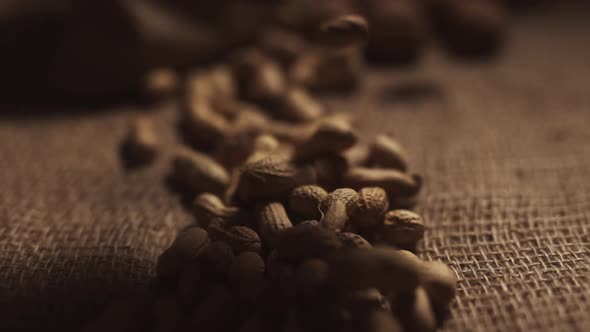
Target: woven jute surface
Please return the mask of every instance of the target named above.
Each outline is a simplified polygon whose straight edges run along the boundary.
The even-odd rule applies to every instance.
[[[433,54],[416,71],[372,70],[359,95],[327,101],[336,110],[355,112],[366,137],[380,131],[394,134],[410,150],[411,166],[427,179],[417,208],[429,225],[420,256],[446,261],[459,277],[459,292],[444,330],[451,331],[590,331],[590,96],[590,47],[587,40],[590,25],[577,15],[564,18],[553,15],[524,19],[515,25],[508,52],[495,64],[457,64]],[[140,110],[127,107],[107,111],[45,116],[10,116],[0,121],[0,306],[0,331],[36,330],[77,330],[83,322],[97,313],[109,299],[145,285],[154,272],[156,258],[173,239],[177,230],[192,220],[163,184],[169,161],[165,152],[152,168],[127,175],[121,168],[115,149],[125,130],[126,118]],[[165,147],[177,144],[172,127],[175,117],[174,106],[169,104],[153,111]]]

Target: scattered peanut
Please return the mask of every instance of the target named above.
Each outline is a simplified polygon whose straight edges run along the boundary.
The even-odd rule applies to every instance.
[[[349,232],[342,232],[337,234],[344,247],[349,248],[364,249],[368,249],[372,248],[372,245],[366,240],[361,236],[357,234]]]
[[[416,175],[409,175],[394,169],[387,169],[356,167],[351,169],[344,175],[343,184],[352,188],[357,189],[364,187],[380,187],[384,189],[391,198],[412,196],[418,193],[422,184],[422,180],[420,176]]]
[[[198,195],[193,204],[195,216],[199,224],[203,227],[207,228],[212,224],[221,225],[225,227],[236,223],[239,217],[239,208],[235,207],[229,207],[224,204],[218,196],[210,193],[203,193]]]
[[[455,272],[452,270],[445,264],[439,261],[434,261],[430,262],[425,262],[422,270],[420,274],[420,281],[427,293],[432,303],[439,308],[446,308],[455,296],[457,287],[457,278]]]
[[[282,204],[278,202],[273,202],[267,204],[260,209],[258,223],[259,231],[263,241],[270,246],[274,248],[279,244],[282,233],[293,226]]]
[[[328,194],[323,188],[315,185],[305,185],[294,188],[289,195],[289,206],[292,211],[300,217],[311,220],[318,220],[322,217],[319,208],[319,204],[325,199]]]
[[[159,147],[157,137],[150,119],[146,117],[138,117],[131,122],[127,135],[121,145],[121,154],[126,167],[134,168],[133,167],[143,166],[152,162],[156,158]]]
[[[407,171],[407,159],[405,155],[405,152],[401,146],[397,141],[386,135],[378,135],[371,144],[370,151],[370,163],[380,167],[397,169],[401,171]]]
[[[267,157],[245,165],[242,168],[237,191],[237,195],[239,200],[244,202],[261,199],[271,199],[287,193],[293,188],[299,185],[310,184],[316,182],[314,170],[310,167],[298,167],[285,158],[280,156],[271,155]]]
[[[343,15],[330,20],[320,25],[318,38],[320,43],[327,46],[337,48],[356,46],[362,43],[367,39],[369,32],[368,23],[364,17],[357,15]]]
[[[182,148],[177,150],[172,163],[173,171],[172,175],[176,180],[181,181],[194,193],[209,192],[216,194],[223,193],[229,182],[229,176],[226,170],[222,166],[212,159],[201,153]]]
[[[320,204],[320,209],[322,216],[320,222],[322,226],[332,230],[339,231],[345,226],[349,219],[349,216],[354,213],[354,209],[359,198],[357,192],[352,189],[346,188],[342,188],[334,191],[327,196]]]
[[[358,200],[356,200],[355,205],[352,211],[351,221],[352,225],[361,228],[373,227],[377,225],[381,222],[383,217],[389,206],[389,202],[387,194],[382,188],[376,187],[366,187],[358,191]]]
[[[321,258],[342,247],[342,244],[337,235],[332,231],[323,227],[308,223],[306,224],[299,224],[289,229],[282,232],[276,246],[282,258],[287,260],[296,261],[312,258]]]
[[[423,237],[425,228],[421,217],[417,214],[411,211],[405,210],[394,210],[386,212],[384,219],[383,226],[381,235],[383,240],[388,243],[403,248],[408,248],[413,249],[416,245]]]

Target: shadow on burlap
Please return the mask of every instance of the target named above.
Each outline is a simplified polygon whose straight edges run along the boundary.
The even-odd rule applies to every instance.
[[[526,18],[515,26],[511,46],[498,63],[483,65],[460,65],[432,55],[416,72],[372,72],[358,96],[328,102],[336,110],[356,112],[363,133],[388,132],[397,136],[410,152],[413,169],[423,174],[427,181],[417,210],[426,218],[428,229],[421,251],[423,258],[444,260],[460,278],[458,296],[445,327],[447,331],[590,330],[590,132],[587,126],[590,115],[590,46],[586,40],[590,25],[582,18],[553,16]],[[156,258],[175,236],[174,232],[192,220],[162,185],[169,161],[163,155],[155,167],[128,175],[121,170],[115,149],[125,129],[125,118],[135,110],[124,112],[54,115],[43,122],[30,118],[13,118],[0,121],[0,313],[1,330],[76,330],[84,321],[98,313],[108,299],[144,287],[154,272]],[[166,146],[176,144],[171,128],[175,112],[172,106],[168,104],[155,112]],[[407,85],[424,90],[407,96]],[[393,90],[397,98],[386,98]]]

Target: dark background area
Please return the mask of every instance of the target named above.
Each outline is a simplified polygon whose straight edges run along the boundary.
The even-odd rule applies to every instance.
[[[365,136],[377,132],[393,133],[408,149],[415,172],[423,174],[426,182],[416,210],[424,216],[428,227],[420,257],[445,261],[459,276],[459,292],[444,330],[452,331],[552,331],[582,331],[590,329],[590,131],[587,124],[590,119],[590,24],[586,3],[567,3],[529,12],[514,19],[505,52],[493,62],[473,63],[456,62],[437,51],[430,52],[416,68],[370,68],[359,91],[349,96],[325,98],[332,109],[355,113]],[[155,166],[129,175],[121,169],[116,149],[125,131],[127,117],[138,112],[152,112],[164,145],[170,147],[178,143],[172,129],[176,114],[174,101],[144,107],[126,100],[110,107],[83,101],[63,112],[53,104],[29,103],[36,95],[16,86],[50,78],[39,74],[40,64],[28,72],[27,81],[12,85],[11,102],[2,107],[0,122],[0,313],[0,329],[7,331],[34,330],[75,330],[100,311],[109,300],[146,286],[153,274],[156,258],[171,243],[177,230],[191,222],[191,217],[183,210],[177,197],[170,195],[163,184],[169,164],[166,154],[160,157]],[[7,57],[2,60],[3,66],[11,67]],[[15,49],[2,49],[6,57]],[[37,62],[36,49],[29,54]],[[13,72],[20,80],[22,72]]]

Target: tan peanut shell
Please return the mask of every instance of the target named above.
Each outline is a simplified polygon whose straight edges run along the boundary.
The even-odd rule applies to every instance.
[[[280,156],[271,155],[257,161],[244,165],[241,170],[241,174],[237,189],[237,193],[239,200],[244,202],[261,199],[272,199],[287,193],[293,188],[299,185],[315,183],[315,173],[313,169],[309,167],[298,167],[285,158]]]
[[[332,285],[339,288],[352,290],[356,289],[373,288],[377,288],[385,291],[404,292],[409,292],[414,290],[418,285],[418,279],[420,271],[422,267],[422,261],[412,253],[387,247],[377,246],[371,250],[345,249],[335,252],[326,258],[326,260],[330,267],[330,281]]]
[[[389,302],[377,288],[369,288],[365,289],[362,289],[346,292],[342,294],[338,305],[350,315],[353,316],[365,315],[371,311],[382,311],[390,313],[391,309]]]
[[[313,91],[335,91],[340,92],[349,91],[357,87],[360,83],[363,66],[362,56],[358,50],[348,50],[344,52],[307,52],[301,55],[291,66],[289,72],[289,76],[292,81]]]
[[[188,261],[200,255],[209,244],[210,240],[207,231],[199,227],[191,227],[180,233],[171,245],[158,259],[156,270],[158,277],[162,279],[174,279],[179,275],[184,264]]]
[[[392,198],[412,196],[418,193],[422,184],[422,180],[420,176],[416,175],[410,175],[394,169],[369,168],[361,167],[352,167],[344,176],[343,181],[343,185],[356,189],[364,187],[382,187],[388,194]]]
[[[318,36],[318,41],[327,46],[335,48],[340,48],[356,46],[365,42],[368,36],[369,31],[369,27],[366,19],[359,15],[352,14],[348,15],[344,15],[328,20],[320,25]]]
[[[376,187],[365,187],[358,191],[359,197],[355,204],[354,211],[350,219],[352,224],[357,227],[362,228],[372,227],[377,225],[382,221],[383,217],[389,206],[389,200],[386,192],[382,188]]]
[[[277,117],[286,121],[298,122],[303,123],[315,120],[321,117],[324,112],[323,105],[316,100],[310,95],[308,94],[306,90],[300,87],[290,87],[280,99],[276,101],[273,110],[276,116]]]
[[[286,87],[285,78],[279,64],[256,49],[249,49],[241,52],[234,58],[233,65],[234,74],[237,80],[241,96],[248,100],[253,100],[259,102],[266,102],[274,99],[283,94]]]
[[[342,179],[342,175],[346,173],[348,168],[346,160],[342,156],[336,155],[331,155],[324,157],[319,157],[308,163],[315,171],[317,181],[320,185],[325,186],[330,188],[339,187]]]
[[[292,211],[300,217],[307,220],[318,220],[321,218],[321,214],[319,210],[319,205],[321,202],[328,194],[324,189],[319,186],[313,185],[305,185],[294,188],[289,195],[289,206]]]
[[[321,225],[326,228],[335,231],[340,231],[349,220],[349,215],[353,213],[356,203],[359,198],[357,192],[349,188],[340,188],[330,193],[320,204],[320,210],[322,213],[322,218],[320,221]]]
[[[315,291],[326,281],[328,273],[328,266],[323,260],[319,259],[309,259],[302,262],[297,268],[295,273],[295,277],[296,287],[302,292],[307,293],[311,293]]]
[[[262,257],[258,253],[252,252],[243,252],[237,256],[234,260],[229,272],[229,281],[233,284],[239,287],[244,287],[253,285],[255,283],[261,282],[264,277],[265,269],[265,263]]]
[[[339,238],[345,248],[362,249],[371,249],[372,245],[365,239],[360,235],[354,233],[348,232],[342,232],[337,234]]]
[[[236,207],[226,206],[219,197],[211,193],[202,193],[196,197],[193,203],[194,214],[199,225],[208,228],[210,224],[215,223],[225,227],[236,223],[239,218],[240,210]]]
[[[272,248],[276,248],[279,244],[282,233],[293,227],[292,223],[289,218],[282,203],[276,202],[271,202],[262,207],[259,212],[258,227],[262,240]]]
[[[420,274],[420,280],[421,284],[426,291],[432,303],[439,308],[446,309],[455,296],[457,288],[457,278],[455,272],[442,262],[438,261],[433,261],[431,262],[425,262]]]
[[[267,134],[261,134],[256,137],[253,143],[253,147],[251,153],[246,159],[246,163],[252,163],[260,160],[274,153],[284,152],[283,151],[279,151],[280,147],[280,143],[274,136]]]
[[[261,240],[257,232],[250,228],[245,226],[232,226],[227,230],[225,234],[225,238],[228,243],[232,248],[236,254],[244,252],[253,252],[260,253],[261,249]]]
[[[408,294],[402,294],[397,296],[396,314],[401,320],[406,331],[427,332],[432,332],[436,330],[436,323],[437,325],[435,314],[427,294],[423,287],[417,287],[414,291]]]
[[[383,218],[383,224],[381,234],[381,238],[388,243],[403,248],[414,248],[418,242],[423,238],[425,228],[421,217],[417,213],[407,210],[396,210],[388,211]]]
[[[408,165],[406,154],[402,146],[394,139],[387,135],[382,134],[377,136],[376,136],[370,147],[370,163],[379,167],[397,169],[401,171],[407,171]]]
[[[397,318],[390,313],[379,310],[374,310],[369,312],[365,319],[361,323],[357,331],[372,332],[400,332],[404,331],[400,323]]]
[[[263,52],[279,62],[284,67],[286,67],[292,63],[308,46],[305,40],[295,33],[275,27],[264,30],[259,36],[257,44]]]
[[[149,71],[144,78],[143,87],[143,91],[146,97],[153,101],[156,101],[163,98],[173,96],[178,89],[180,81],[178,73],[169,67],[159,67]]]
[[[151,163],[156,158],[159,147],[158,139],[154,130],[152,123],[148,117],[137,117],[130,123],[127,135],[121,145],[121,152],[126,166],[137,166]]]
[[[305,259],[323,257],[342,247],[341,243],[335,232],[320,226],[316,226],[308,223],[309,224],[299,224],[282,233],[276,247],[282,258],[295,261]]]
[[[198,258],[199,266],[207,276],[211,277],[215,280],[223,279],[227,278],[229,270],[234,260],[235,256],[231,247],[227,243],[220,241],[214,241],[205,248]]]
[[[191,144],[196,146],[208,148],[213,144],[223,139],[229,134],[231,127],[227,119],[213,110],[208,100],[197,100],[187,104],[182,116],[180,124],[185,139]]]
[[[319,156],[323,156],[331,154],[337,154],[353,146],[357,142],[358,138],[357,134],[351,125],[348,119],[340,117],[331,117],[322,121],[308,140],[297,147],[295,153],[295,158],[299,160],[308,160]]]
[[[225,65],[218,65],[205,71],[201,70],[190,74],[187,80],[185,90],[188,102],[211,100],[228,99],[236,96],[237,90],[236,82],[230,67]]]
[[[366,166],[369,160],[370,149],[368,145],[364,143],[359,143],[347,150],[342,154],[347,163],[348,168],[360,166]]]
[[[172,162],[174,178],[188,186],[194,193],[209,192],[216,194],[221,194],[229,184],[229,175],[224,167],[209,157],[201,153],[189,150],[185,148],[181,148],[176,151]]]

